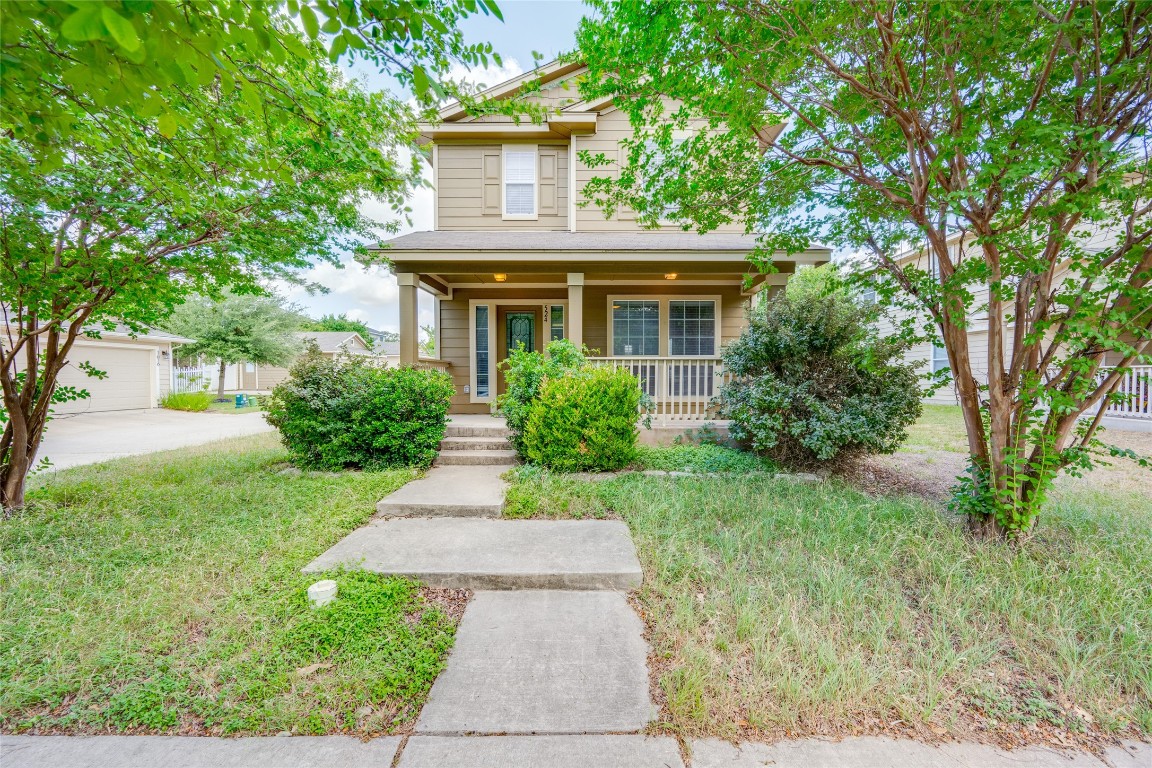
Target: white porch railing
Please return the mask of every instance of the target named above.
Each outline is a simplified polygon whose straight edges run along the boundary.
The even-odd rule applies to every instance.
[[[720,357],[670,357],[623,356],[588,358],[591,364],[602,367],[627,370],[639,380],[642,391],[652,398],[654,405],[653,422],[660,424],[693,421],[704,421],[715,417],[715,410],[710,404],[719,391],[725,379]]]
[[[195,366],[191,367],[173,367],[172,372],[172,381],[171,392],[176,393],[198,392],[211,389],[219,374],[217,366]]]
[[[1105,415],[1144,419],[1152,419],[1152,366],[1133,366],[1123,374],[1116,393],[1123,396],[1119,401],[1110,401],[1105,410]],[[1102,375],[1108,373],[1110,369],[1103,369]]]

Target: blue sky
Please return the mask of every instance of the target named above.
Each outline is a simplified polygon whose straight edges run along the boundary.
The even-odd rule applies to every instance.
[[[574,36],[579,19],[590,10],[576,0],[498,0],[505,22],[481,15],[467,19],[461,27],[469,41],[490,41],[503,58],[503,66],[482,71],[455,71],[454,76],[491,86],[533,67],[533,51],[539,52],[545,62],[575,47]],[[398,330],[398,297],[395,278],[380,268],[365,269],[345,257],[342,270],[326,263],[308,271],[303,277],[330,289],[328,294],[310,295],[300,289],[283,290],[288,298],[314,316],[344,313],[377,329]],[[412,224],[401,231],[432,229],[432,196],[429,189],[416,192],[409,203],[413,209]],[[361,65],[352,68],[352,73],[372,89],[395,90],[394,80]],[[391,218],[385,205],[367,205],[364,212],[378,220]],[[430,297],[421,297],[421,324],[432,323]]]

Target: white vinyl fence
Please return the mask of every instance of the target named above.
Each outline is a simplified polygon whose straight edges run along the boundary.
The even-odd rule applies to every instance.
[[[1142,419],[1152,419],[1152,366],[1133,366],[1123,374],[1115,395],[1106,407],[1105,415]],[[1105,375],[1110,371],[1105,370],[1101,373]]]
[[[214,366],[195,366],[191,367],[174,367],[172,374],[172,383],[171,392],[176,393],[182,393],[206,391],[211,389],[218,376],[218,369]]]

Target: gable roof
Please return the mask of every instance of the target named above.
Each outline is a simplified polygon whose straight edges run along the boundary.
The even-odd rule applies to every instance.
[[[476,94],[476,98],[484,101],[497,100],[511,96],[527,84],[538,81],[543,85],[586,67],[583,61],[567,61],[555,59],[525,73],[483,90]],[[453,121],[464,117],[468,114],[459,101],[454,101],[439,111],[440,120]]]
[[[321,352],[334,353],[347,348],[349,344],[355,340],[359,340],[364,347],[369,347],[357,332],[333,332],[301,331],[294,334],[296,338],[302,341],[309,340],[315,341]]]

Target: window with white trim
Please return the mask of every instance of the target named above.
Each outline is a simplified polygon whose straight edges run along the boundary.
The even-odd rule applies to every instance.
[[[669,355],[674,356],[711,356],[715,354],[716,346],[716,302],[712,300],[674,300],[669,302]]]
[[[660,355],[660,302],[645,300],[617,300],[612,303],[613,343],[612,354],[616,356],[627,356],[632,355],[655,356]]]
[[[504,172],[503,176],[504,192],[504,215],[509,216],[536,216],[537,195],[536,150],[532,149],[505,149],[504,154]]]
[[[490,396],[490,379],[489,370],[490,356],[489,333],[489,307],[485,305],[479,305],[474,308],[475,316],[474,322],[475,328],[475,389],[474,396],[478,398],[485,398]]]
[[[931,369],[933,373],[949,368],[949,362],[946,348],[934,344],[932,348],[931,365]]]

